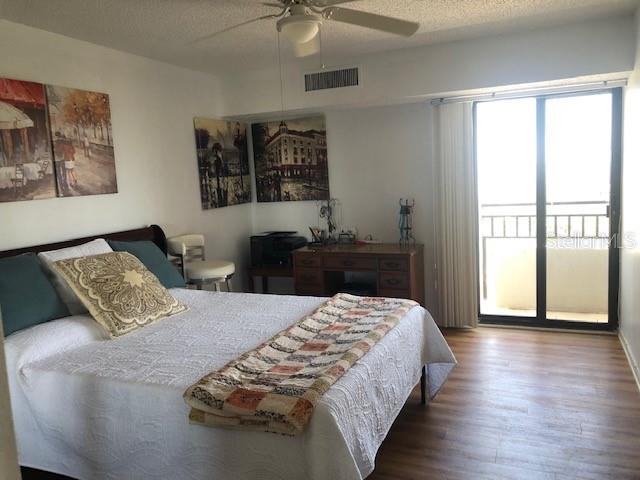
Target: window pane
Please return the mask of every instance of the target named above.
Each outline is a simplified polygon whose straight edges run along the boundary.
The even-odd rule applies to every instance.
[[[545,160],[546,171],[547,221],[556,221],[560,224],[557,238],[547,236],[547,318],[604,323],[608,322],[608,212],[610,192],[612,98],[610,93],[551,98],[546,101]],[[605,236],[599,237],[597,227],[598,223]]]
[[[480,283],[481,315],[535,316],[536,306],[536,238],[536,100],[531,98],[480,103],[476,107],[478,182],[480,229]]]

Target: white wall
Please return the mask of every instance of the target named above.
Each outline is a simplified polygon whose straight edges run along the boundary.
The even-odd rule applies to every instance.
[[[547,310],[554,312],[571,312],[601,314],[606,314],[608,310],[608,250],[591,248],[548,248],[546,253],[547,261]],[[535,239],[527,239],[527,246],[523,246],[520,239],[516,240],[497,238],[487,244],[488,297],[500,308],[536,311],[536,254]],[[588,278],[589,282],[582,281]]]
[[[633,19],[629,17],[613,17],[577,24],[408,49],[364,56],[357,59],[324,59],[328,66],[358,64],[361,68],[362,86],[358,88],[304,93],[303,72],[319,69],[318,58],[305,61],[297,59],[294,64],[284,65],[285,110],[321,108],[350,105],[368,106],[418,101],[422,98],[448,92],[567,79],[576,77],[629,71],[633,68],[634,50],[634,30]],[[276,64],[273,69],[223,77],[224,110],[227,115],[249,114],[281,110],[279,75]]]
[[[0,76],[100,91],[110,94],[119,194],[53,199],[0,204],[0,250],[143,226],[152,223],[160,224],[168,235],[194,231],[206,233],[208,254],[235,260],[241,271],[247,254],[249,234],[251,230],[251,205],[235,206],[218,210],[201,211],[192,118],[197,115],[215,117],[220,114],[220,93],[218,80],[213,76],[187,70],[5,21],[0,21]]]
[[[621,291],[620,296],[620,329],[622,337],[632,358],[632,363],[635,368],[636,376],[640,375],[637,364],[640,359],[640,190],[638,186],[640,179],[640,22],[640,15],[636,16],[638,36],[636,44],[637,52],[634,72],[630,78],[626,91],[624,108],[625,112],[623,166],[622,207],[622,229],[626,237],[633,241],[621,250],[620,265],[621,269],[620,276]]]

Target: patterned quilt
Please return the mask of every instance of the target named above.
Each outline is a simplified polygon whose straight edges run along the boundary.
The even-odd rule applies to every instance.
[[[192,423],[204,425],[258,430],[289,435],[296,435],[303,432],[320,397],[357,361],[363,356],[400,321],[405,314],[418,304],[410,300],[353,296],[346,294],[338,294],[310,314],[251,351],[247,352],[220,369],[205,376],[186,390],[184,400],[192,407],[189,418]]]

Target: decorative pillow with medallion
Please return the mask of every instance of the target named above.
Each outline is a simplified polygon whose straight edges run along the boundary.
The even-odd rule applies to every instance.
[[[188,307],[176,300],[150,271],[132,254],[125,252],[113,252],[97,255],[61,260],[54,263],[53,268],[63,278],[93,316],[109,333],[113,337],[118,337],[139,328],[153,323],[160,319],[186,311]]]

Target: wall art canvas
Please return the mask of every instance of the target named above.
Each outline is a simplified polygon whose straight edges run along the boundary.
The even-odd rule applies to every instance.
[[[309,200],[329,200],[329,189],[325,119],[323,115],[305,118],[252,124],[252,137],[258,202],[300,201]]]
[[[57,86],[47,85],[46,88],[56,176],[59,197],[118,193],[109,97],[107,94]]]
[[[195,136],[202,208],[206,210],[216,208],[251,202],[251,182],[248,157],[247,132],[247,126],[239,122],[212,119],[197,117],[194,121]]]
[[[46,109],[44,85],[37,83],[0,78],[0,202],[6,202],[39,199],[55,197],[56,191],[53,162]]]

